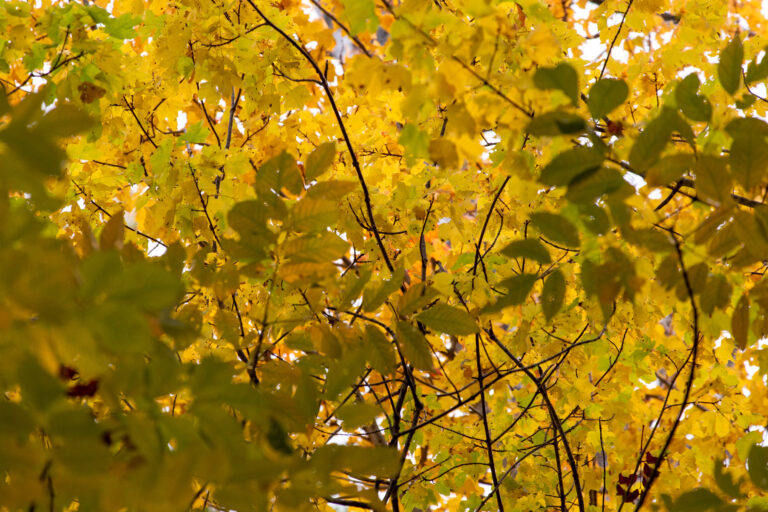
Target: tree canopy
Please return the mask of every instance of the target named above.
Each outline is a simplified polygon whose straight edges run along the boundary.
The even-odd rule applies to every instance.
[[[212,510],[629,510],[768,510],[767,390],[768,270],[768,35],[760,1],[645,0],[82,0],[6,0],[0,8],[0,374],[0,510],[135,511]]]

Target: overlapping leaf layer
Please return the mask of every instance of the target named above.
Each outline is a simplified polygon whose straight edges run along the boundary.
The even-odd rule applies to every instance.
[[[768,333],[768,154],[766,29],[760,3],[689,0],[520,1],[478,0],[97,0],[70,2],[7,0],[0,11],[0,293],[0,510],[339,510],[620,510],[625,507],[679,510],[763,510],[768,508],[768,450],[761,445],[768,414],[768,353],[762,340]]]

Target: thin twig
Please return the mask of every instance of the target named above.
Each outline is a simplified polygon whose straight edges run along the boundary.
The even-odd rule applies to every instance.
[[[315,60],[307,50],[279,27],[272,22],[252,0],[247,0],[251,6],[264,20],[271,28],[277,32],[307,60],[320,78],[321,85],[328,99],[337,120],[341,132],[348,150],[362,190],[370,225],[380,251],[386,265],[390,272],[394,272],[394,266],[391,261],[376,225],[370,194],[357,156],[349,136],[340,111],[324,74]]]
[[[500,492],[499,482],[497,476],[496,468],[492,446],[493,444],[488,419],[488,410],[485,397],[485,391],[481,361],[480,350],[480,334],[475,334],[476,363],[478,374],[478,382],[480,390],[481,417],[484,429],[486,449],[488,458],[488,464],[490,468],[492,480],[494,486],[498,508],[499,512],[504,512],[504,508]]]
[[[310,0],[312,4],[322,11],[324,15],[330,19],[334,23],[344,32],[367,57],[372,57],[372,55],[368,49],[362,43],[357,36],[351,34],[350,30],[342,23],[329,11],[324,7],[316,0]]]
[[[639,511],[652,487],[657,477],[659,468],[663,461],[676,432],[688,403],[694,380],[700,339],[698,312],[693,290],[688,273],[683,260],[682,250],[679,242],[675,237],[675,246],[681,271],[692,310],[693,332],[693,345],[691,351],[691,369],[685,386],[683,399],[677,416],[668,434],[664,444],[658,455],[656,462],[635,508],[635,511]]]
[[[601,70],[598,80],[602,79],[604,73],[608,62],[610,59],[612,51],[620,34],[627,16],[628,12],[631,7],[634,0],[629,0],[627,7],[623,15],[617,31],[607,51],[607,55]]]

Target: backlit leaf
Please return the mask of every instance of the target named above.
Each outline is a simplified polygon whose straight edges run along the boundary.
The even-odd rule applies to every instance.
[[[534,76],[534,83],[537,88],[542,89],[554,89],[559,90],[565,94],[571,101],[574,106],[578,103],[578,76],[574,68],[570,64],[561,63],[554,67],[538,68]]]
[[[562,307],[566,289],[566,284],[564,276],[560,270],[555,270],[545,279],[541,297],[542,310],[549,321],[557,314]]]
[[[541,233],[546,238],[556,243],[561,243],[570,247],[577,247],[580,243],[577,229],[572,223],[560,215],[544,212],[532,213],[530,217],[532,223]]]
[[[432,355],[429,344],[422,333],[414,326],[406,322],[397,322],[397,329],[396,331],[402,352],[406,358],[416,369],[428,371],[432,369]]]
[[[365,329],[365,338],[367,345],[366,353],[371,366],[383,375],[389,375],[396,369],[396,361],[393,347],[391,343],[381,331],[379,328],[368,325]]]
[[[732,291],[732,286],[723,275],[714,275],[709,279],[706,287],[702,293],[700,299],[702,311],[707,314],[712,314],[715,309],[723,309],[729,304]]]
[[[333,162],[336,152],[335,143],[331,142],[326,142],[317,147],[307,158],[307,161],[305,167],[305,173],[306,181],[309,182],[316,179],[326,172]]]
[[[629,159],[630,165],[635,169],[643,171],[647,169],[657,161],[668,142],[672,134],[673,128],[676,124],[677,113],[668,107],[664,107],[659,115],[648,123],[637,138],[630,152]]]
[[[545,185],[556,186],[563,186],[567,185],[582,174],[588,171],[599,168],[603,161],[604,157],[600,152],[590,147],[578,147],[563,152],[558,155],[546,166],[542,169],[539,181]]]
[[[690,73],[676,86],[675,93],[678,105],[684,114],[690,119],[694,121],[709,122],[712,114],[712,108],[709,100],[704,97],[697,94],[700,83],[697,73]]]
[[[546,264],[551,262],[551,258],[548,251],[539,240],[532,238],[512,242],[503,249],[501,253],[511,258],[524,258],[531,259],[541,264]]]
[[[569,135],[580,133],[586,129],[586,123],[584,119],[576,114],[559,110],[536,116],[530,121],[526,129],[531,135],[540,136],[546,136]]]
[[[506,279],[498,285],[507,290],[507,293],[485,307],[482,312],[489,313],[500,311],[507,307],[522,304],[528,297],[532,289],[534,284],[538,279],[537,274],[522,274]]]
[[[751,118],[746,118],[733,121],[726,126],[726,130],[734,138],[730,149],[729,161],[734,179],[743,187],[748,190],[761,183],[768,169],[768,142],[765,141],[768,134],[768,124],[759,119]]]
[[[749,330],[749,317],[750,303],[747,294],[742,294],[732,314],[731,325],[731,332],[735,342],[738,347],[743,350],[747,347]]]
[[[462,336],[476,333],[479,329],[471,315],[464,310],[441,303],[437,303],[416,316],[417,319],[428,327],[437,331],[456,336]]]
[[[718,77],[722,86],[729,94],[733,95],[738,91],[741,81],[742,69],[742,65],[744,53],[740,38],[737,34],[726,46],[720,53],[718,68]]]
[[[748,472],[752,483],[757,487],[764,490],[768,490],[768,448],[757,444],[756,444],[751,447],[747,460]]]
[[[619,106],[626,100],[629,94],[629,88],[624,80],[616,79],[601,79],[594,84],[590,90],[587,102],[590,112],[593,118],[598,119],[602,118]]]

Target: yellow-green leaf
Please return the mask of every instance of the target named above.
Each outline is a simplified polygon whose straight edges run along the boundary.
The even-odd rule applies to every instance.
[[[629,89],[625,81],[620,79],[602,79],[596,82],[590,90],[587,102],[590,112],[593,118],[598,119],[602,118],[619,106],[627,99],[629,93]]]
[[[534,83],[537,88],[542,89],[554,89],[559,90],[565,94],[571,101],[574,106],[578,103],[578,76],[575,69],[570,64],[562,63],[554,67],[546,67],[538,68],[534,76]]]
[[[556,186],[564,186],[568,184],[585,172],[599,168],[604,159],[603,154],[591,147],[584,146],[570,149],[559,154],[542,169],[539,181],[545,185]]]
[[[742,350],[746,348],[748,343],[749,325],[749,319],[750,303],[748,295],[745,292],[740,298],[732,314],[731,323],[731,333],[737,346]]]
[[[307,158],[305,169],[305,177],[307,183],[316,179],[326,172],[333,162],[336,153],[335,142],[326,142],[317,147]]]
[[[541,264],[547,264],[551,262],[551,258],[549,252],[540,241],[534,238],[514,241],[502,249],[501,253],[510,258],[524,258],[531,259]]]
[[[397,329],[396,331],[402,352],[408,361],[417,369],[427,371],[432,370],[432,353],[428,342],[420,331],[412,325],[406,322],[397,322]]]
[[[566,289],[566,285],[565,278],[561,271],[559,269],[555,270],[545,279],[541,297],[542,309],[547,320],[551,320],[559,311],[562,307]]]
[[[438,303],[419,314],[416,318],[428,327],[434,330],[455,336],[460,336],[473,334],[479,331],[478,327],[475,321],[470,314],[461,309],[442,303]]]
[[[530,217],[532,223],[544,237],[553,242],[560,243],[570,247],[576,247],[580,244],[578,232],[575,226],[569,221],[560,215],[547,212],[534,212]]]
[[[718,65],[718,77],[721,84],[726,91],[732,95],[736,93],[740,86],[744,51],[740,38],[737,34],[721,52]]]

